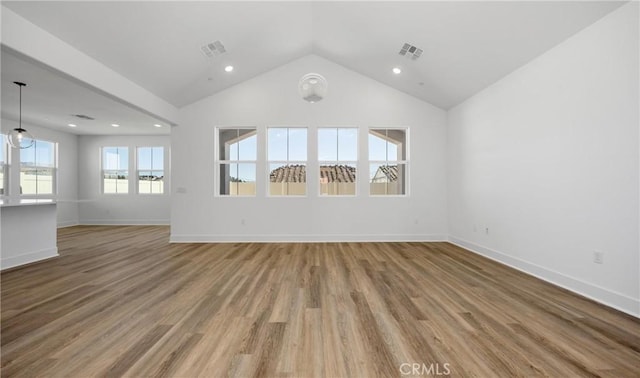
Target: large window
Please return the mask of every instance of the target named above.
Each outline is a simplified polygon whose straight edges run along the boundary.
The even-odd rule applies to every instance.
[[[318,148],[320,195],[356,195],[356,174],[358,151],[357,144],[358,128],[318,128]]]
[[[40,140],[34,140],[33,146],[20,150],[20,190],[22,195],[50,195],[55,194],[56,180],[56,143]]]
[[[143,194],[164,194],[164,147],[138,147],[137,152],[138,193]]]
[[[290,127],[282,128],[277,128],[268,128],[268,144],[267,149],[269,173],[269,194],[273,196],[306,195],[307,132],[307,129]]]
[[[257,137],[256,128],[218,128],[218,144],[218,167],[219,187],[218,194],[226,196],[255,196],[256,192],[256,170],[257,148]]]
[[[371,195],[403,195],[407,194],[407,168],[408,164],[407,145],[407,129],[402,129],[372,128],[369,132],[370,192]]]
[[[103,193],[108,194],[125,194],[129,192],[129,182],[128,178],[129,168],[129,151],[128,147],[103,147],[102,160]]]
[[[6,140],[4,135],[0,134],[0,195],[5,195],[5,189],[7,186],[7,182],[5,181],[7,177],[7,172],[6,174],[7,166],[7,153]]]

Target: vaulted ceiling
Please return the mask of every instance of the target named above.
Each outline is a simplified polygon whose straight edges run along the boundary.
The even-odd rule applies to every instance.
[[[624,3],[613,1],[522,2],[248,2],[115,2],[3,1],[4,6],[177,107],[181,107],[298,58],[313,53],[444,109],[454,106],[586,27]],[[208,58],[201,50],[202,45],[220,40],[227,52]],[[424,50],[416,61],[398,54],[405,42]],[[234,72],[226,73],[223,67],[233,64]],[[399,76],[392,73],[392,67],[402,68]]]

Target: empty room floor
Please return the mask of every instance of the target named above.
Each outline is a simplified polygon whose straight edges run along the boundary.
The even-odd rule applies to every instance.
[[[440,375],[489,377],[504,376],[584,376],[637,377],[640,366],[640,320],[611,309],[447,243],[274,243],[170,244],[168,226],[78,226],[58,230],[59,258],[4,272],[1,276],[2,377],[63,376],[143,376],[208,377],[231,376],[301,377],[390,377]]]

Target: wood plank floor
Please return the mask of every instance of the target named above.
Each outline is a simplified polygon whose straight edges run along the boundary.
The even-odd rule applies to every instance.
[[[253,376],[276,377],[390,377],[440,375],[490,377],[531,376],[572,377],[637,377],[640,370],[640,321],[446,243],[168,244],[169,227],[97,227],[79,226],[59,230],[60,257],[1,274],[1,373],[3,377],[67,376],[72,377],[194,377]]]

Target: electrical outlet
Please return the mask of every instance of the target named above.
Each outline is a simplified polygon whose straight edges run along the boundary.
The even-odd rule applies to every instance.
[[[604,253],[599,251],[594,251],[593,255],[593,259],[594,263],[599,264],[603,264],[604,262]]]

